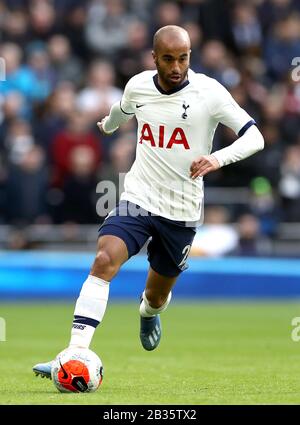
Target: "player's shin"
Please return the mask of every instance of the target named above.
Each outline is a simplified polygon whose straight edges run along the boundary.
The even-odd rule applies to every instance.
[[[150,306],[148,299],[146,298],[145,291],[144,291],[142,295],[142,301],[141,301],[139,310],[142,317],[152,317],[156,315],[161,313],[166,310],[171,300],[172,295],[171,291],[169,294],[166,300],[163,304],[163,305],[158,308],[154,308]]]
[[[106,308],[109,292],[109,282],[91,275],[89,275],[83,285],[78,299],[76,303],[71,334],[71,338],[69,346],[72,347],[76,346],[88,348],[92,339],[96,328],[103,318]]]

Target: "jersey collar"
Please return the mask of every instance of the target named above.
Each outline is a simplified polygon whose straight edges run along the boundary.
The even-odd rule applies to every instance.
[[[189,80],[184,81],[183,83],[176,87],[168,91],[166,91],[159,85],[158,80],[158,74],[155,74],[153,77],[153,81],[156,87],[159,92],[165,95],[170,95],[175,93],[181,90],[186,87],[189,83]]]

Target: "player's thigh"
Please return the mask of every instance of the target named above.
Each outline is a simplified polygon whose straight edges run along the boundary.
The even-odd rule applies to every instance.
[[[121,201],[117,207],[111,212],[99,229],[100,245],[100,249],[106,249],[107,246],[112,247],[112,255],[116,249],[119,257],[121,253],[121,260],[124,256],[124,244],[127,248],[126,259],[127,259],[137,254],[144,245],[151,235],[151,227],[148,219],[147,214],[139,214],[139,213],[131,215],[131,207],[137,207],[136,205],[126,201]],[[112,244],[110,239],[103,239],[104,236],[115,236],[116,245]],[[119,240],[123,241],[118,243]]]

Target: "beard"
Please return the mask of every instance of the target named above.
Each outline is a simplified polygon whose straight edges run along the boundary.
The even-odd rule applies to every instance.
[[[189,67],[189,63],[187,66],[184,70],[177,74],[164,71],[160,65],[158,59],[156,62],[157,71],[161,81],[165,84],[164,85],[170,88],[173,88],[182,84],[185,80],[186,79]]]

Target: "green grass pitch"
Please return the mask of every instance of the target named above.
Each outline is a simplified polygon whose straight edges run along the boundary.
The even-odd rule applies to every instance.
[[[99,391],[91,394],[60,394],[54,387],[51,381],[34,376],[31,369],[35,363],[49,360],[66,346],[69,340],[70,328],[74,306],[70,304],[39,303],[33,304],[0,304],[0,316],[6,320],[7,342],[0,342],[0,404],[98,404],[102,405],[131,404],[300,404],[300,342],[292,342],[292,318],[300,315],[299,303],[294,302],[270,303],[217,303],[213,302],[189,303],[172,303],[162,316],[163,336],[159,348],[152,352],[143,351],[139,341],[139,320],[137,304],[110,303],[102,325],[97,329],[91,348],[100,356],[104,365],[104,379]]]

